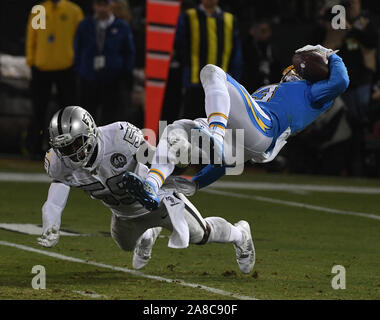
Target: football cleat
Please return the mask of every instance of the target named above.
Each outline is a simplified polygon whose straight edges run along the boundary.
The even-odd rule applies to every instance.
[[[242,220],[235,224],[236,227],[242,231],[243,237],[243,241],[239,244],[234,244],[235,249],[236,253],[237,262],[241,271],[247,275],[253,269],[255,262],[255,250],[252,238],[249,223],[243,220]]]
[[[151,254],[152,248],[156,240],[162,229],[161,227],[151,228],[153,236],[149,238],[142,237],[138,243],[136,245],[135,250],[134,248],[133,260],[132,262],[133,268],[138,270],[142,268],[147,264],[151,257]]]
[[[123,181],[125,189],[139,202],[144,206],[147,210],[152,211],[158,208],[160,204],[160,200],[159,199],[156,191],[152,184],[148,181],[144,181],[141,177],[131,172],[126,172],[123,176]]]
[[[197,130],[199,133],[201,137],[203,137],[202,141],[209,141],[210,145],[210,163],[216,165],[223,166],[226,164],[225,161],[224,147],[223,140],[218,138],[210,131],[208,127],[202,127],[204,126],[196,128],[192,130]]]

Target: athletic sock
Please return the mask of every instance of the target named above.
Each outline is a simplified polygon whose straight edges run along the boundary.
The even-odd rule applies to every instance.
[[[220,217],[208,217],[204,219],[210,227],[211,231],[208,239],[208,243],[212,242],[227,243],[233,243],[238,244],[243,240],[243,236],[241,231],[236,227],[224,219]]]
[[[227,75],[221,68],[211,65],[206,65],[201,71],[200,77],[205,94],[205,109],[209,126],[212,132],[219,135],[223,139],[228,120],[228,116],[230,112],[230,98],[227,86]]]
[[[215,113],[211,113],[208,117],[208,122],[210,130],[215,137],[220,140],[223,141],[225,135],[225,131],[227,124],[228,118],[225,114],[217,112],[213,112]]]
[[[172,161],[169,154],[169,145],[167,139],[161,137],[154,156],[152,165],[147,177],[146,181],[150,182],[154,186],[156,193],[160,189],[164,182],[167,177],[174,171],[175,165]],[[165,130],[165,135],[168,135]]]
[[[146,181],[150,182],[153,187],[153,189],[154,187],[156,194],[165,181],[166,177],[166,175],[160,170],[156,168],[151,168],[149,171]]]

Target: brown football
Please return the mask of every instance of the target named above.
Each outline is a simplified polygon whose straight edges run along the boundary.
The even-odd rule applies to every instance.
[[[315,51],[303,51],[305,52],[294,53],[292,60],[293,64],[297,72],[302,78],[307,80],[311,82],[315,82],[329,78],[329,66],[322,55]]]

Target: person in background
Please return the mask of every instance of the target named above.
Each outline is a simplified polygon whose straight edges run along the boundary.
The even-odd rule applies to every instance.
[[[164,97],[161,115],[161,120],[165,121],[169,124],[179,119],[181,114],[182,95],[182,79],[183,71],[182,66],[179,60],[176,50],[172,53],[170,64],[167,83]],[[193,0],[183,0],[181,3],[181,15],[189,9],[194,8],[195,5]]]
[[[242,81],[247,88],[258,88],[278,81],[278,76],[281,72],[281,68],[276,57],[276,49],[271,39],[272,31],[270,23],[266,20],[260,20],[259,22],[253,25],[250,29],[248,37],[243,43],[244,70],[243,73]]]
[[[125,20],[129,25],[131,21],[131,12],[128,0],[113,0],[111,4],[112,8],[112,11],[116,18],[122,19]]]
[[[119,115],[120,119],[129,119],[134,116],[132,114],[136,110],[132,110],[132,94],[134,83],[133,71],[132,69],[125,72],[121,79],[122,84],[121,97],[122,105],[126,107],[121,109]],[[131,11],[130,6],[128,0],[114,0],[111,2],[112,12],[116,18],[124,20],[130,27],[131,19]],[[132,36],[133,35],[133,31],[131,27]]]
[[[348,89],[342,96],[343,99],[347,106],[349,119],[353,133],[350,153],[352,161],[350,173],[356,176],[362,175],[362,169],[364,130],[365,122],[367,118],[368,108],[371,95],[371,86],[376,69],[376,51],[378,39],[377,31],[374,25],[370,20],[366,13],[361,10],[361,0],[352,0],[343,2],[345,3],[347,15],[346,25],[347,31],[340,51],[340,55],[344,60],[348,68],[351,81]]]
[[[71,105],[76,103],[75,82],[75,74],[73,70],[74,56],[73,46],[75,33],[78,25],[83,18],[83,13],[79,6],[67,0],[50,0],[40,3],[44,6],[46,13],[46,29],[36,29],[33,25],[33,19],[36,14],[30,13],[26,33],[26,62],[31,68],[31,75],[32,74],[30,86],[33,109],[33,115],[28,130],[27,139],[28,151],[31,157],[37,159],[42,158],[44,153],[43,145],[46,128],[45,121],[48,104],[51,97],[53,84],[55,85],[58,97],[58,101],[60,105]]]
[[[134,64],[135,52],[135,47],[133,41],[133,37],[129,25],[123,20],[115,17],[112,11],[111,0],[95,0],[93,5],[94,11],[94,15],[85,18],[79,25],[75,38],[75,68],[80,77],[81,87],[81,104],[85,106],[96,117],[96,121],[102,125],[114,122],[118,119],[122,118],[125,113],[127,106],[123,98],[123,92],[129,88],[125,85],[127,75],[131,72]]]
[[[242,72],[242,53],[239,33],[235,16],[230,13],[222,11],[218,4],[219,0],[202,0],[200,5],[195,8],[188,9],[179,17],[175,41],[175,49],[177,57],[183,70],[183,84],[184,90],[183,103],[184,111],[183,118],[194,119],[204,116],[204,102],[205,96],[200,81],[199,74],[201,69],[207,64],[213,64],[219,66],[225,71],[231,74],[234,78],[239,80]]]

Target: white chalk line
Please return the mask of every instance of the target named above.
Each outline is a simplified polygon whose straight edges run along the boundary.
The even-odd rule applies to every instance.
[[[343,210],[324,207],[297,202],[291,201],[282,200],[266,197],[252,195],[248,195],[231,192],[210,189],[202,190],[204,192],[220,195],[233,197],[253,200],[284,205],[295,207],[303,208],[312,210],[332,213],[344,215],[358,216],[367,218],[371,219],[380,220],[380,215],[350,211]]]
[[[53,180],[46,174],[32,173],[18,173],[4,172],[0,172],[0,181],[22,182],[45,182],[49,183]]]
[[[249,182],[227,181],[218,181],[211,185],[213,188],[222,189],[259,190],[264,191],[282,191],[303,192],[307,191],[322,192],[329,192],[361,194],[380,194],[380,187],[371,187],[349,186],[314,184],[316,185],[303,184],[277,183],[263,182]],[[37,173],[16,173],[0,172],[0,181],[25,182],[44,182],[48,183],[51,182],[51,178],[45,174]]]
[[[95,292],[82,291],[76,290],[72,290],[72,292],[79,294],[83,296],[92,298],[97,299],[104,298],[102,299],[107,299],[109,298],[105,295],[101,295]]]
[[[138,271],[116,266],[100,263],[67,256],[53,252],[46,251],[37,249],[23,245],[12,243],[5,241],[0,241],[0,245],[11,247],[19,249],[44,255],[61,260],[85,264],[103,268],[110,269],[116,271],[128,273],[140,277],[160,281],[173,284],[177,284],[185,287],[196,288],[204,290],[215,294],[237,299],[242,300],[257,300],[256,298],[249,296],[242,295],[207,286],[201,285],[199,284],[186,282],[182,280],[166,278],[164,277],[147,274]]]
[[[303,191],[326,192],[346,193],[361,194],[380,194],[380,188],[372,187],[346,186],[314,184],[316,185],[302,184],[279,183],[257,182],[248,182],[226,181],[218,181],[211,185],[214,188],[249,190],[272,191]]]

